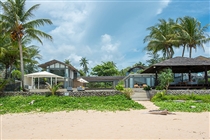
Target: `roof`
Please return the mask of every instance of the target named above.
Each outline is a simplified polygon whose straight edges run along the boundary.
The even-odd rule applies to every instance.
[[[81,78],[82,78],[89,82],[100,82],[113,81],[117,81],[121,80],[126,76],[98,76],[86,77],[82,76]]]
[[[202,56],[198,56],[200,57],[193,58],[181,57],[177,57],[169,59],[166,60],[159,63],[153,65],[142,72],[143,73],[156,73],[154,72],[159,71],[165,68],[171,68],[174,73],[184,73],[189,72],[189,69],[192,72],[200,72],[205,71],[205,68],[207,68],[207,70],[210,70],[210,59]]]
[[[57,75],[46,71],[43,71],[39,72],[23,75],[27,77],[32,77],[36,78],[39,77],[51,77],[64,78],[62,77]]]
[[[66,64],[57,60],[54,59],[54,60],[49,61],[45,63],[38,65],[39,67],[44,68],[45,68],[50,65],[57,63],[59,63],[69,67],[69,68],[73,70],[78,71],[78,70],[71,65],[70,64]]]
[[[129,69],[128,72],[132,71],[134,68],[139,68],[144,70],[146,68],[144,66],[138,65],[136,66],[135,66]]]

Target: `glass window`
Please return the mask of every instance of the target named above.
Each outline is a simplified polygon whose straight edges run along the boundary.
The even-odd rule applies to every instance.
[[[54,68],[54,64],[53,64],[48,67],[53,68]]]
[[[65,68],[65,65],[61,64],[60,63],[60,68]]]
[[[55,68],[59,68],[59,63],[55,63]]]

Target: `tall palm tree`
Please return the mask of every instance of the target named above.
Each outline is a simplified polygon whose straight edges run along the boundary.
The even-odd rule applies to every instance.
[[[11,37],[13,41],[17,41],[18,43],[20,56],[21,74],[22,87],[24,90],[24,67],[22,49],[21,39],[25,36],[31,37],[29,38],[39,41],[42,45],[43,43],[40,38],[41,37],[52,40],[52,37],[46,33],[39,30],[37,28],[46,24],[52,24],[51,20],[47,19],[41,19],[29,20],[34,16],[33,12],[38,8],[39,8],[40,4],[37,4],[31,7],[27,10],[26,11],[26,6],[25,4],[26,0],[8,0],[5,2],[0,1],[0,6],[1,6],[3,10],[3,14],[0,14],[0,18],[2,23],[3,23],[3,29],[7,32],[11,33]]]
[[[40,55],[40,51],[38,46],[32,45],[26,48],[26,54],[24,58],[24,61],[25,73],[29,74],[27,73],[31,73],[39,71],[38,70],[38,64],[40,63],[37,61],[42,59],[42,56]]]
[[[66,59],[65,58],[64,63],[70,65],[71,63],[72,62],[68,59]]]
[[[184,56],[184,52],[186,47],[190,49],[189,54],[190,59],[192,55],[192,49],[197,49],[197,47],[201,47],[204,51],[204,44],[210,41],[210,38],[207,33],[206,35],[205,32],[208,28],[210,25],[210,24],[208,24],[203,27],[201,27],[201,23],[196,19],[192,17],[186,16],[183,18],[178,18],[175,26],[174,27],[178,32],[178,39],[181,45],[182,43],[183,47],[183,51],[182,56]]]
[[[83,68],[83,72],[84,70],[85,76],[87,74],[89,69],[87,65],[89,64],[88,60],[84,57],[82,57],[80,61],[80,66],[84,67]]]
[[[168,23],[167,21],[163,19],[159,19],[159,23],[146,29],[150,31],[149,35],[144,38],[144,42],[148,42],[148,45],[144,48],[148,51],[154,53],[158,53],[156,52],[162,51],[164,59],[165,58],[172,58],[174,54],[174,52],[173,47],[177,46],[178,41],[174,39],[174,33],[175,33],[173,29],[172,30],[172,25],[176,24],[175,23],[172,19],[169,19]]]

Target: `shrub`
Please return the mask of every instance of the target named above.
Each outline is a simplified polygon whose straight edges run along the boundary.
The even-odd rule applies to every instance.
[[[117,85],[115,86],[116,90],[121,91],[125,90],[124,89],[124,82],[123,81],[119,81]]]
[[[157,92],[152,98],[151,100],[152,102],[157,101],[162,101],[162,99],[165,95],[165,91],[160,91],[162,92]]]
[[[130,88],[123,88],[125,89],[121,91],[126,97],[126,98],[130,100],[131,99],[131,95],[133,95],[133,90]]]
[[[167,92],[170,82],[172,82],[174,79],[174,77],[171,69],[167,68],[169,69],[165,69],[158,75],[158,79],[160,83],[159,85],[160,87],[164,87],[166,89],[166,93]]]
[[[143,89],[147,91],[151,90],[151,87],[149,86],[145,86]]]
[[[56,91],[60,88],[61,84],[62,83],[60,83],[56,85],[56,84],[51,86],[48,82],[46,82],[47,86],[47,88],[51,91],[52,95],[55,95]]]

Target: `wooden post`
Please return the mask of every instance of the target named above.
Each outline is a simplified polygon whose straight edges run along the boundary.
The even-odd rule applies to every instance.
[[[205,65],[205,84],[208,84],[208,76],[207,71],[207,67]]]

